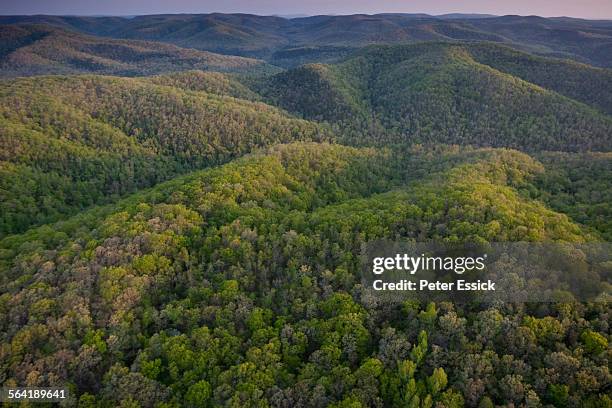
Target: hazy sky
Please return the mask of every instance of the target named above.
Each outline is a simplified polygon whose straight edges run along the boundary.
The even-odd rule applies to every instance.
[[[264,15],[278,14],[282,15],[301,14],[341,14],[397,12],[438,14],[451,13],[485,13],[501,15],[508,14],[551,16],[568,16],[588,18],[608,19],[612,18],[612,0],[414,0],[303,0],[297,1],[287,0],[65,0],[0,0],[0,14],[61,14],[84,15],[122,15],[174,13],[242,12]]]

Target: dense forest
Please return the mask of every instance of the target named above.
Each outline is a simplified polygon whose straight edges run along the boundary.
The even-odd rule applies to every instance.
[[[216,71],[275,72],[273,67],[260,60],[218,54],[153,42],[105,39],[78,34],[55,27],[42,25],[0,25],[0,36],[2,40],[0,47],[0,77],[5,77],[54,74],[92,73],[128,76],[156,74],[177,71],[200,69],[204,70],[211,69]]]
[[[86,408],[271,407],[367,408],[560,407],[612,407],[611,336],[612,263],[598,260],[593,271],[580,269],[586,255],[576,250],[567,254],[577,274],[594,273],[601,294],[596,302],[581,301],[567,291],[556,291],[554,301],[473,303],[392,300],[374,295],[362,282],[362,249],[378,239],[446,244],[524,242],[604,244],[612,240],[612,72],[609,67],[610,22],[530,17],[363,15],[296,18],[214,14],[124,17],[0,16],[0,154],[0,386],[5,387],[66,387],[71,392],[60,406]],[[518,267],[509,257],[502,272],[512,277]]]
[[[7,384],[39,385],[69,381],[79,396],[79,406],[384,406],[490,406],[494,404],[609,406],[608,340],[609,320],[607,304],[558,303],[547,307],[509,304],[462,309],[450,304],[387,304],[367,296],[358,278],[356,253],[363,242],[378,237],[453,240],[563,240],[575,242],[601,239],[599,235],[521,194],[543,170],[543,165],[526,155],[507,150],[467,150],[456,148],[414,150],[404,157],[385,151],[312,144],[279,146],[220,167],[177,179],[103,209],[86,212],[51,228],[43,227],[3,240],[2,362]],[[428,175],[416,175],[411,169],[420,168]]]
[[[261,16],[245,14],[212,14],[147,15],[130,18],[35,15],[31,16],[0,16],[0,24],[43,24],[91,35],[113,38],[162,42],[195,49],[264,59],[284,67],[291,67],[308,62],[321,62],[321,56],[331,59],[342,58],[348,49],[375,44],[401,44],[428,41],[446,41],[493,42],[507,45],[536,54],[569,59],[602,67],[611,67],[610,51],[612,44],[612,23],[608,20],[592,20],[510,15],[506,16],[458,15],[434,16],[423,14],[323,15],[289,19],[277,16]],[[296,48],[307,52],[293,52]]]
[[[216,79],[222,74],[191,73],[192,79],[210,92],[191,91],[189,77],[181,74],[140,79],[117,78],[98,76],[64,77],[60,76],[20,79],[0,84],[0,161],[0,209],[0,235],[22,231],[33,225],[50,222],[88,206],[112,201],[117,197],[188,171],[222,163],[260,146],[299,140],[323,140],[328,132],[318,125],[294,118],[268,105],[216,94],[248,94],[248,88],[233,85],[231,80],[223,82]],[[207,88],[202,78],[207,78],[212,85]]]
[[[459,45],[451,43],[424,43],[415,45],[369,47],[336,65],[308,64],[264,79],[255,86],[270,102],[309,119],[334,123],[343,129],[349,143],[394,142],[430,143],[438,142],[510,147],[523,150],[557,150],[566,151],[589,150],[608,150],[612,142],[612,121],[610,99],[612,92],[612,71],[590,67],[576,63],[535,57],[496,45]],[[560,83],[559,76],[567,80]]]

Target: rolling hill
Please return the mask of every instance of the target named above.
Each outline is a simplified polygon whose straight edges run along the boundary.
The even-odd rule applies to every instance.
[[[545,18],[537,16],[522,16],[510,15],[489,19],[482,19],[473,21],[473,25],[479,29],[485,31],[491,30],[517,44],[523,44],[531,51],[555,57],[575,59],[595,66],[612,67],[609,56],[612,49],[611,37],[612,33],[612,21],[607,20],[595,21],[567,18]]]
[[[510,147],[525,150],[608,150],[612,144],[611,89],[612,71],[570,62],[545,59],[492,44],[465,44],[428,42],[414,45],[368,47],[338,64],[310,64],[281,73],[263,81],[258,89],[270,102],[306,118],[334,123],[349,131],[348,141],[369,143],[378,140],[419,143],[436,142]]]
[[[128,40],[118,40],[79,34],[49,25],[27,25],[0,25],[0,76],[5,77],[57,74],[91,73],[128,76],[147,75],[196,69],[229,72],[252,72],[274,70],[270,66],[262,61],[241,57],[222,55],[209,52],[182,48],[172,45],[162,43]]]
[[[612,285],[612,74],[610,61],[612,22],[557,18],[450,14],[443,16],[396,14],[286,18],[231,14],[118,17],[0,16],[0,111],[0,382],[3,387],[67,387],[70,395],[59,405],[85,408],[268,407],[272,408],[461,407],[612,407],[610,361]],[[485,253],[500,243],[520,244],[525,252],[489,257],[485,263],[520,297],[506,301],[441,301],[435,298],[379,296],[368,283],[372,265],[364,258],[371,244],[381,242],[469,245]],[[528,263],[530,248],[549,244],[545,265]],[[542,269],[543,279],[526,282],[523,272]],[[527,290],[536,296],[521,303]],[[576,286],[594,296],[579,296]]]
[[[491,44],[431,43],[405,46],[374,46],[355,52],[343,62],[335,64],[309,64],[267,77],[249,78],[214,72],[190,71],[139,78],[91,76],[67,76],[6,80],[0,84],[0,104],[2,111],[0,166],[3,217],[0,235],[20,232],[37,225],[61,219],[91,205],[114,202],[117,198],[191,170],[220,164],[260,146],[297,140],[335,140],[357,145],[435,143],[468,144],[480,146],[511,147],[526,151],[553,150],[573,151],[596,150],[609,151],[611,133],[610,71],[582,64],[534,56]],[[268,104],[264,100],[308,120],[298,120]],[[54,33],[78,40],[86,37],[53,29]],[[34,47],[37,42],[20,46],[20,51]],[[326,124],[306,121],[328,122],[334,129],[333,136]]]
[[[1,208],[0,235],[22,231],[33,225],[47,223],[97,203],[111,202],[120,196],[154,184],[189,170],[220,164],[255,148],[275,143],[299,140],[320,140],[329,136],[318,125],[294,118],[268,105],[221,95],[241,94],[249,92],[220,74],[199,72],[137,79],[97,76],[65,76],[22,78],[0,82],[0,204]],[[190,83],[196,83],[198,87],[195,91]]]
[[[288,24],[288,20],[278,17],[269,17],[238,14],[182,14],[178,15],[163,15],[137,16],[133,18],[109,17],[73,17],[51,16],[0,16],[0,24],[29,23],[48,24],[70,30],[92,35],[127,39],[166,42],[182,47],[219,52],[227,54],[254,55],[259,56],[264,55],[271,50],[285,45],[286,41],[280,33]]]
[[[556,240],[580,242],[597,238],[565,216],[521,195],[517,189],[543,170],[542,165],[525,154],[510,150],[440,148],[408,151],[401,157],[389,151],[305,143],[273,147],[213,169],[191,173],[102,208],[96,208],[52,226],[44,226],[0,241],[0,338],[5,382],[36,386],[71,383],[74,403],[113,407],[128,401],[132,406],[153,407],[161,402],[173,405],[307,406],[316,400],[328,405],[349,401],[354,406],[369,406],[386,401],[398,406],[416,400],[434,401],[447,406],[477,405],[478,401],[520,404],[527,400],[555,403],[561,398],[549,390],[561,371],[570,379],[566,391],[577,401],[605,407],[608,374],[604,341],[594,344],[606,327],[608,309],[600,304],[550,306],[551,318],[543,307],[476,306],[464,309],[451,303],[420,305],[415,302],[389,304],[372,296],[361,286],[359,247],[379,237],[453,240]],[[567,373],[550,361],[569,361],[574,369]],[[421,179],[410,172],[412,164],[429,171]],[[526,391],[517,393],[506,385],[510,381]],[[591,379],[590,388],[579,385],[584,375]],[[501,371],[493,370],[494,364],[506,364]],[[573,332],[587,332],[589,336],[573,336]]]
[[[214,14],[191,15],[155,15],[130,18],[108,17],[12,16],[0,17],[0,24],[29,23],[49,24],[84,33],[108,37],[166,42],[184,47],[228,54],[262,58],[290,67],[306,62],[321,62],[307,57],[317,58],[324,54],[330,59],[341,56],[345,47],[359,47],[372,44],[392,44],[423,41],[492,41],[506,44],[535,53],[572,59],[598,66],[611,66],[609,55],[612,49],[612,22],[561,18],[546,18],[531,16],[439,16],[396,14],[328,16],[316,16],[290,19],[242,14]],[[289,58],[292,49],[304,49],[299,53],[293,53],[295,59]]]

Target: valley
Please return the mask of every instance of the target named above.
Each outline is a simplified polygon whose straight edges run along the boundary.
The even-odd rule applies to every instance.
[[[0,383],[5,387],[66,387],[71,393],[64,406],[168,408],[175,407],[609,407],[612,402],[610,360],[610,261],[570,246],[608,243],[612,237],[612,22],[514,16],[385,14],[291,18],[216,13],[125,17],[1,16],[0,24]],[[364,246],[379,239],[447,244],[513,242],[567,244],[566,271],[552,302],[511,303],[393,302],[371,295],[360,278]],[[568,288],[580,277],[588,277],[600,296],[593,302],[579,302]],[[502,270],[514,280],[517,266],[509,256]]]

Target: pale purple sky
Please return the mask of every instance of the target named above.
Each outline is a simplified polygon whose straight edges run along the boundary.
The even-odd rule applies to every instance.
[[[453,13],[484,13],[500,15],[510,14],[552,16],[566,16],[596,19],[612,19],[612,0],[421,0],[302,0],[298,1],[288,0],[131,0],[0,0],[0,15],[27,14],[92,15],[124,15],[176,13],[243,12],[263,15],[322,14],[341,14],[398,12],[438,14]]]

